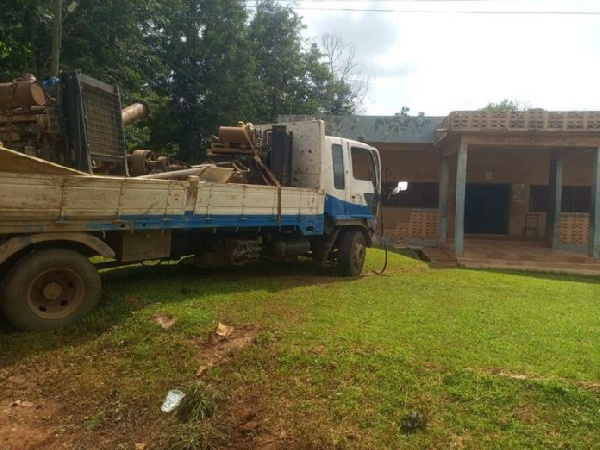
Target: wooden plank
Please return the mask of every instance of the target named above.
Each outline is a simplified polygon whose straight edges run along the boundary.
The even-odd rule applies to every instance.
[[[467,144],[461,141],[458,151],[457,158],[456,185],[456,203],[455,226],[455,253],[456,257],[462,257],[464,253],[464,224],[466,189],[467,167]]]

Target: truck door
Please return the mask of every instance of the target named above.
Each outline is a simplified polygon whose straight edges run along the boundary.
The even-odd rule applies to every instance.
[[[330,196],[329,202],[331,210],[329,213],[334,217],[340,218],[348,216],[349,212],[350,192],[349,194],[348,185],[351,181],[351,177],[349,176],[350,168],[349,160],[346,152],[344,148],[342,139],[338,138],[328,138],[327,141],[331,154],[332,169],[333,175],[333,182],[330,190],[329,188]]]
[[[378,175],[379,165],[377,154],[368,147],[348,142],[347,145],[347,153],[351,168],[350,172],[348,189],[350,196],[350,210],[349,215],[356,218],[373,218],[377,213],[379,189],[380,180]]]

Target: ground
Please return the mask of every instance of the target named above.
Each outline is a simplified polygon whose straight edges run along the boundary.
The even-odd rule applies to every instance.
[[[391,254],[388,272],[381,276],[372,273],[383,261],[383,251],[371,249],[363,276],[352,279],[336,277],[332,272],[306,264],[268,265],[210,272],[174,265],[125,268],[103,272],[104,296],[98,309],[75,328],[39,333],[17,333],[7,323],[0,323],[0,449],[51,448],[265,448],[500,448],[543,447],[592,448],[600,446],[600,305],[597,300],[599,278],[520,272],[431,268],[412,254]],[[178,388],[187,394],[181,405],[169,414],[159,410],[167,391]]]

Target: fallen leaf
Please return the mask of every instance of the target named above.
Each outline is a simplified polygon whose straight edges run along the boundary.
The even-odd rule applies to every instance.
[[[215,332],[219,336],[224,337],[228,337],[233,333],[234,329],[234,327],[230,325],[226,325],[219,322],[219,323]]]
[[[135,443],[135,450],[145,450],[147,445],[146,443]]]
[[[207,370],[213,366],[212,364],[207,364],[199,367],[196,372],[196,376],[199,377]]]
[[[251,431],[257,428],[258,427],[258,423],[255,421],[253,420],[239,426],[240,430],[245,431]]]
[[[164,330],[168,330],[169,329],[176,323],[177,319],[172,315],[168,315],[156,314],[154,317],[156,323],[161,326]]]

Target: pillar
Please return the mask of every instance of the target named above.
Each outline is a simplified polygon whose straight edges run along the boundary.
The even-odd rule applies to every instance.
[[[563,174],[563,159],[550,159],[549,189],[547,218],[546,235],[546,243],[549,247],[556,248],[560,245],[560,222],[562,198]]]
[[[438,221],[438,236],[439,242],[446,243],[447,241],[448,204],[449,173],[449,163],[450,157],[442,154],[441,159],[439,190],[439,195],[438,212],[439,216]]]
[[[456,203],[455,226],[455,253],[456,257],[462,257],[464,253],[464,230],[465,208],[466,187],[467,169],[467,144],[461,141],[458,151],[457,156],[456,187]]]
[[[600,259],[600,148],[593,149],[593,161],[592,168],[593,172],[592,177],[591,202],[591,207],[589,221],[589,229],[588,252],[589,255],[596,259]]]

